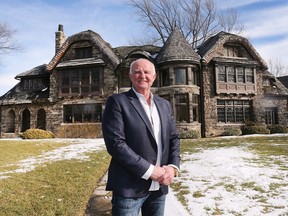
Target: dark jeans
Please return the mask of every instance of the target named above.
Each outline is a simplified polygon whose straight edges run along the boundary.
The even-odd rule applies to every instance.
[[[113,193],[112,202],[112,216],[138,216],[141,209],[142,216],[164,216],[165,202],[166,195],[165,195],[160,191],[155,191],[149,193],[147,196],[139,198],[127,198],[119,196],[118,196]]]

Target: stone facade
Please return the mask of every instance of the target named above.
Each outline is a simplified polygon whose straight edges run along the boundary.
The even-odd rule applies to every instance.
[[[288,125],[287,104],[288,90],[271,74],[267,70],[266,64],[246,38],[227,33],[221,32],[210,38],[195,52],[178,29],[173,30],[163,47],[158,47],[150,45],[142,46],[126,46],[113,48],[96,33],[90,30],[78,33],[67,38],[64,33],[62,24],[55,35],[55,55],[48,64],[39,66],[15,76],[21,81],[1,98],[0,108],[1,138],[16,137],[28,128],[39,128],[51,131],[57,134],[62,127],[68,128],[77,125],[80,129],[89,126],[101,127],[101,120],[106,100],[110,95],[128,90],[132,87],[128,75],[130,65],[133,60],[139,58],[146,58],[154,62],[157,70],[157,78],[152,89],[154,93],[170,101],[173,109],[179,131],[196,130],[204,137],[218,136],[228,129],[241,127],[246,121],[253,121],[263,124],[277,124]]]
[[[276,83],[276,78],[271,74],[265,77],[264,74],[268,73],[266,64],[247,39],[236,35],[221,32],[205,42],[199,50],[202,59],[203,89],[203,102],[204,112],[202,126],[205,136],[216,136],[220,135],[226,130],[232,128],[239,128],[247,121],[253,121],[262,124],[267,123],[267,112],[275,110],[273,122],[269,122],[269,124],[278,124],[287,125],[287,89],[279,83]],[[268,88],[262,85],[266,78],[269,80],[269,88],[274,84],[275,93],[270,90],[264,91]],[[274,98],[273,103],[266,103],[272,97]],[[225,119],[218,116],[225,113]],[[240,121],[236,118],[244,118]],[[247,113],[243,110],[247,108]]]

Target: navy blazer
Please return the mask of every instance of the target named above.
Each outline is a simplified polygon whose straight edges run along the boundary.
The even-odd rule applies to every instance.
[[[152,179],[146,180],[141,178],[148,169],[151,164],[155,165],[157,157],[157,146],[151,124],[135,92],[132,89],[127,92],[110,96],[107,101],[103,116],[102,127],[103,135],[108,153],[112,156],[108,172],[108,178],[106,190],[110,190],[120,196],[127,197],[142,197],[147,195]],[[180,147],[179,134],[175,124],[171,104],[166,100],[154,95],[154,101],[160,116],[162,140],[162,156],[161,165],[173,164],[178,167],[180,163]],[[168,194],[168,186],[160,185],[164,194]]]

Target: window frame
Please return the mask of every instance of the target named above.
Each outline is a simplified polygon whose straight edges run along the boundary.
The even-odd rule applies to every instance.
[[[186,67],[175,67],[173,68],[174,74],[174,85],[188,85],[188,68]],[[177,75],[179,75],[183,76],[183,72],[180,74],[176,72],[179,70],[179,72],[183,70],[185,70],[184,73],[185,77],[183,78],[185,79],[184,82],[177,82],[178,78],[177,80]],[[182,81],[181,79],[180,81]]]
[[[274,107],[268,108],[266,106],[265,111],[265,124],[268,125],[274,125],[279,123],[278,118],[278,111],[277,107]]]
[[[159,76],[160,83],[160,87],[169,86],[170,86],[170,77],[169,68],[162,68],[164,69],[160,69],[159,72],[160,78]]]
[[[104,70],[103,66],[85,66],[87,67],[67,68],[58,70],[59,76],[59,95],[62,96],[66,96],[87,95],[95,95],[100,94],[101,90],[103,87],[103,76]],[[90,83],[84,82],[83,81],[83,77],[88,77],[88,82]],[[66,91],[63,90],[65,89]]]
[[[190,123],[189,106],[188,107],[189,101],[189,94],[187,93],[181,93],[177,94],[174,94],[174,99],[175,115],[175,119],[177,123]],[[179,97],[183,97],[183,95],[185,100],[184,102],[182,101],[178,101],[177,102],[178,98],[181,100]]]
[[[74,124],[83,123],[101,123],[102,121],[102,104],[100,103],[90,103],[88,104],[67,104],[63,105],[63,123],[70,123]],[[85,109],[85,105],[89,110],[89,108],[95,109],[91,111],[93,112],[87,112],[87,108]],[[86,119],[90,119],[90,121],[88,120]]]
[[[199,74],[199,70],[196,68],[191,67],[193,68],[191,68],[192,74],[192,84],[198,86],[199,86],[200,81],[199,78],[200,80]]]
[[[232,83],[239,83],[244,84],[242,83],[249,84],[253,83],[254,85],[255,81],[254,67],[235,65],[233,65],[219,64],[215,66],[219,69],[217,69],[217,78],[218,76],[217,82]],[[243,74],[240,76],[243,76],[244,80],[243,81],[239,81],[239,77],[238,70],[239,68],[243,69]],[[233,71],[229,71],[229,67],[231,69],[233,69]],[[229,72],[233,72],[234,73],[229,73]],[[221,67],[221,71],[220,69]],[[249,70],[249,74],[248,72]]]
[[[192,118],[193,122],[199,122],[200,116],[200,111],[199,106],[200,96],[195,94],[192,94],[192,100],[191,104],[192,108]]]
[[[90,47],[80,47],[74,48],[75,52],[75,59],[80,59],[91,58],[93,57],[92,46],[88,46]]]
[[[246,121],[251,119],[251,111],[252,107],[251,102],[250,100],[233,100],[217,99],[217,122],[220,123],[226,123],[224,124],[231,123],[243,123]],[[238,111],[241,110],[241,112]]]
[[[23,79],[22,81],[23,85],[23,89],[24,91],[39,90],[43,89],[49,86],[48,79],[49,81],[49,78],[43,77],[36,77],[38,78],[33,78]]]

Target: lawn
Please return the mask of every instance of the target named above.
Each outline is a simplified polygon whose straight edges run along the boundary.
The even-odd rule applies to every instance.
[[[35,216],[43,215],[47,216],[51,215],[84,215],[87,203],[100,178],[104,175],[108,167],[109,157],[102,144],[97,146],[96,140],[88,140],[88,147],[85,140],[53,140],[0,140],[0,216],[24,215]]]
[[[288,215],[288,135],[266,135],[263,136],[223,137],[192,140],[181,140],[181,173],[172,186],[174,194],[186,209],[188,215]],[[63,215],[76,216],[85,215],[85,210],[89,199],[99,180],[106,172],[110,158],[105,149],[103,139],[62,139],[40,140],[22,140],[18,139],[10,140],[0,139],[0,215],[6,216],[23,215],[35,216],[43,215],[48,216]]]

